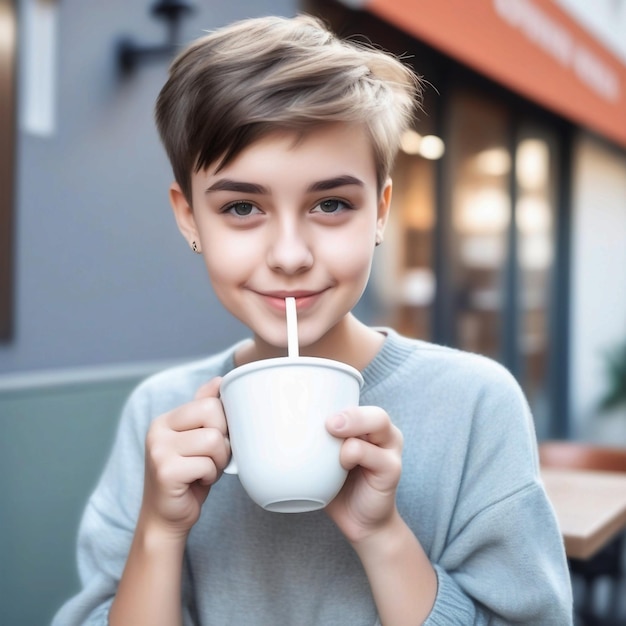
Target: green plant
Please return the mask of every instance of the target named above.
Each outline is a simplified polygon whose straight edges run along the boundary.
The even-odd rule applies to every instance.
[[[600,403],[601,409],[606,410],[612,409],[626,403],[626,343],[625,343],[607,352],[606,357],[606,366],[608,377],[608,388]]]

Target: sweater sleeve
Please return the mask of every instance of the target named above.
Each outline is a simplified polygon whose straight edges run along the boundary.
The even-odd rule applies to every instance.
[[[458,462],[449,464],[449,471],[454,475],[458,490],[445,522],[447,529],[445,545],[432,559],[438,578],[438,590],[435,604],[424,625],[430,626],[482,624],[499,625],[515,623],[540,626],[566,626],[573,623],[571,587],[560,529],[540,479],[533,422],[523,393],[511,375],[499,366],[486,368],[486,383],[480,390],[473,405],[466,406],[466,411],[474,411],[466,434],[458,433]]]
[[[561,546],[553,531],[554,525],[540,485],[534,484],[490,507],[474,518],[457,538],[448,547],[442,559],[435,566],[438,579],[437,600],[424,626],[444,626],[476,624],[512,624],[565,626],[572,623],[572,608],[567,571],[564,565]],[[518,524],[523,519],[525,523],[522,530]]]
[[[144,383],[130,397],[123,411],[112,451],[98,485],[88,501],[79,529],[77,551],[78,570],[81,586],[80,591],[63,605],[52,622],[52,626],[107,626],[109,610],[115,596],[131,544],[142,499],[144,472],[144,444],[146,432],[154,412]],[[189,626],[193,623],[188,609],[184,608],[184,624]]]

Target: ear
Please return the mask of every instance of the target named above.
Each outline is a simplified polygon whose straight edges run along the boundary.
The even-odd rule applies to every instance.
[[[174,182],[170,187],[169,192],[169,198],[179,230],[190,246],[195,241],[199,243],[199,236],[192,207],[188,202],[178,183]]]
[[[376,240],[377,244],[382,242],[386,225],[389,215],[392,193],[392,182],[391,178],[388,178],[385,183],[380,195],[378,203],[376,234]]]

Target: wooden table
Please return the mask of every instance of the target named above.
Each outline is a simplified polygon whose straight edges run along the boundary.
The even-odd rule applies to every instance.
[[[542,468],[541,475],[549,498],[555,510],[564,540],[567,556],[579,559],[588,559],[626,528],[626,473],[567,469]]]

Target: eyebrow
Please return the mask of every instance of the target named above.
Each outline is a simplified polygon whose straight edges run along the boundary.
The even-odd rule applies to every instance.
[[[259,184],[223,178],[216,181],[204,191],[206,193],[218,191],[226,191],[250,194],[269,194],[269,189]],[[351,175],[344,175],[314,182],[307,188],[307,192],[315,192],[331,190],[340,187],[349,185],[364,186],[363,181]]]
[[[348,175],[343,175],[337,177],[318,181],[312,184],[308,187],[307,191],[311,192],[324,191],[335,189],[335,188],[350,185],[354,185],[362,187],[364,186],[364,182],[355,177]]]
[[[228,179],[219,179],[206,189],[205,193],[217,191],[229,191],[250,194],[268,194],[268,189],[258,184]]]

